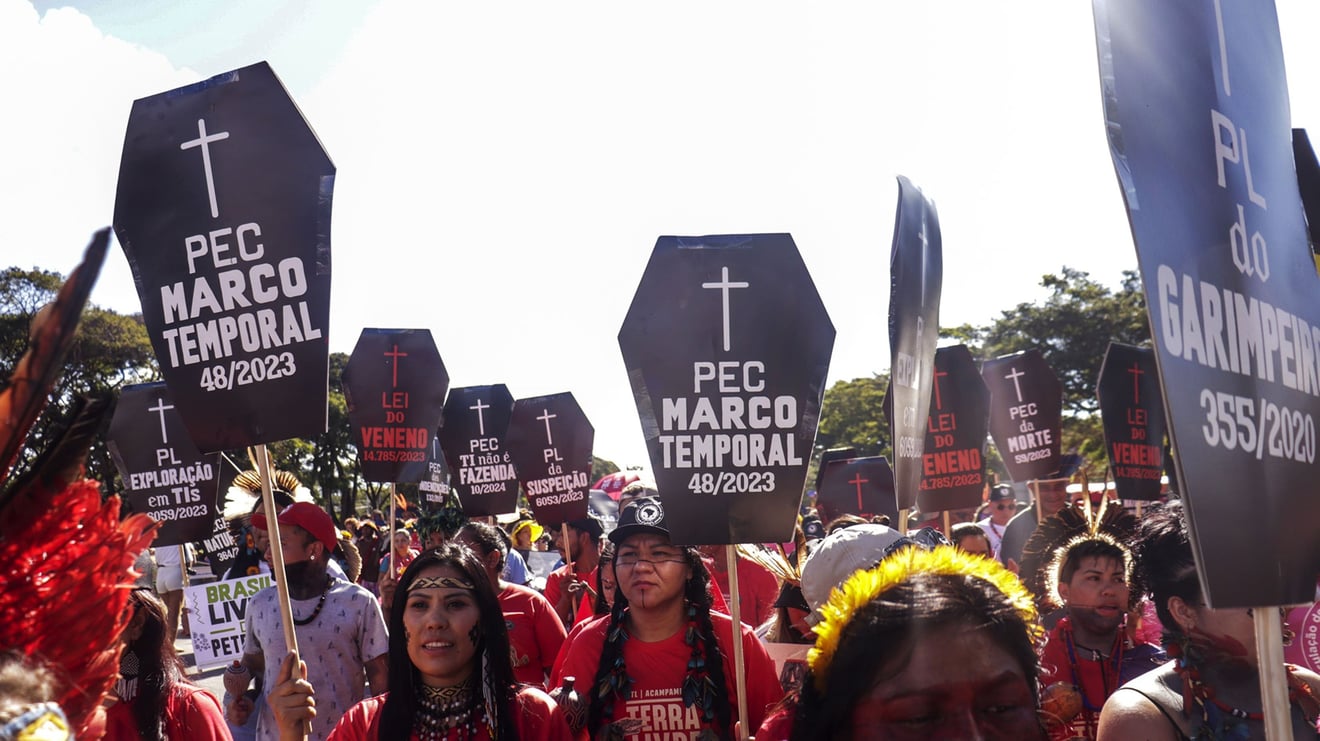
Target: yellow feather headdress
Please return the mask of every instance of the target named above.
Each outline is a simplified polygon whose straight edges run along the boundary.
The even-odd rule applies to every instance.
[[[939,546],[929,550],[917,547],[902,548],[884,559],[872,569],[856,572],[839,587],[833,590],[828,601],[821,609],[823,619],[816,627],[816,644],[808,653],[808,663],[819,691],[825,692],[829,666],[837,651],[841,633],[858,610],[891,589],[919,574],[958,576],[969,576],[987,581],[1002,593],[1029,628],[1033,642],[1043,633],[1032,596],[1014,574],[995,561],[970,554],[951,546]]]

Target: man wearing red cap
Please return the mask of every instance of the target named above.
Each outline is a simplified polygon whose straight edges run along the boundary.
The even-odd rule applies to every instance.
[[[334,575],[327,566],[338,544],[337,532],[329,514],[311,502],[294,502],[278,515],[279,534],[300,656],[307,665],[308,678],[317,684],[317,712],[310,737],[314,741],[325,738],[347,710],[364,698],[364,683],[369,680],[373,695],[386,691],[388,642],[385,623],[377,601],[369,591]],[[280,619],[277,589],[273,585],[257,593],[248,603],[245,625],[246,635],[243,662],[249,673],[226,673],[226,690],[233,699],[226,710],[231,722],[242,724],[255,708],[259,711],[257,739],[278,739],[278,729],[263,698],[254,703],[243,696],[251,675],[262,672],[264,688],[274,686],[280,664],[288,652]],[[269,529],[265,516],[256,513],[251,519],[255,528]]]

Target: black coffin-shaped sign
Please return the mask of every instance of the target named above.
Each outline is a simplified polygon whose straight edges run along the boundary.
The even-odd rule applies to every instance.
[[[335,168],[269,66],[262,63],[134,102],[123,147],[113,225],[132,270],[147,327],[164,379],[169,384],[194,442],[204,451],[216,451],[324,433],[327,422],[328,324],[330,293],[330,212]]]
[[[939,331],[938,323],[942,278],[942,252],[939,222],[934,204],[906,177],[898,176],[899,196],[891,255],[891,287],[889,315],[889,339],[891,350],[891,400],[894,412],[891,419],[895,480],[898,507],[909,510],[916,503],[923,474],[926,414],[932,392],[932,370]]]
[[[375,482],[419,482],[429,477],[428,454],[443,411],[448,376],[429,329],[363,329],[343,373],[343,388],[364,479]]]
[[[516,400],[507,434],[507,447],[536,519],[548,527],[556,527],[560,524],[587,516],[594,429],[570,392]]]
[[[1137,249],[1178,476],[1204,594],[1215,609],[1312,602],[1320,559],[1320,499],[1315,494],[1317,446],[1316,417],[1320,412],[1319,280],[1308,241],[1299,181],[1308,167],[1295,161],[1281,38],[1273,2],[1176,3],[1111,0],[1094,4],[1106,128]]]
[[[814,490],[818,493],[822,485],[824,474],[830,463],[839,460],[845,460],[858,457],[857,450],[852,447],[844,447],[840,448],[832,448],[822,452],[819,459],[817,475],[814,484]]]
[[[982,502],[985,466],[984,452],[988,421],[990,395],[973,358],[965,344],[938,348],[934,361],[933,390],[926,426],[921,482],[917,502],[921,512],[926,513],[975,507]]]
[[[1012,479],[1021,482],[1049,477],[1060,469],[1061,449],[1062,385],[1039,351],[1033,349],[984,362],[981,371],[982,379],[990,393],[989,430]]]
[[[449,470],[438,435],[433,435],[429,444],[426,457],[426,471],[422,479],[417,482],[418,490],[417,496],[419,507],[423,512],[431,513],[442,509],[450,500],[451,487]]]
[[[220,454],[203,455],[191,440],[164,382],[128,386],[121,390],[106,436],[106,444],[128,492],[127,497],[134,512],[146,513],[161,524],[153,545],[161,546],[200,541],[211,537],[219,514],[216,508],[220,474]]]
[[[881,515],[889,516],[891,523],[898,523],[899,512],[896,501],[894,475],[888,460],[881,456],[832,461],[824,465],[820,488],[817,493],[817,507],[823,519],[828,522],[843,514],[853,514],[869,518]]]
[[[453,475],[451,481],[466,514],[470,516],[496,516],[517,511],[518,476],[505,440],[515,403],[505,384],[452,388],[445,403],[440,440]]]
[[[1104,359],[1097,384],[1097,391],[1107,452],[1119,499],[1152,501],[1160,498],[1164,464],[1165,417],[1155,355],[1152,350],[1119,343],[1111,342]]]
[[[620,331],[619,339],[655,478],[674,542],[686,544],[724,544],[785,541],[793,531],[817,427],[835,331],[792,238],[787,234],[659,238]]]
[[[212,527],[212,532],[210,536],[201,541],[201,546],[212,574],[222,576],[228,572],[237,556],[239,551],[239,546],[230,531],[227,521],[221,516],[217,516]],[[225,491],[229,487],[223,487],[219,491]],[[217,506],[221,505],[218,498]]]

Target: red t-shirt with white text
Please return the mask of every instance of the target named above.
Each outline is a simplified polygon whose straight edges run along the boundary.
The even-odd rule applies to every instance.
[[[684,641],[685,629],[664,640],[648,643],[630,637],[624,644],[624,659],[632,682],[629,698],[615,700],[612,723],[626,741],[670,741],[695,739],[703,728],[699,708],[683,705],[682,688],[692,650]],[[574,676],[579,696],[590,697],[610,617],[603,616],[573,628],[557,660],[551,683],[557,687],[565,676]],[[744,625],[740,631],[744,652],[749,728],[759,727],[769,707],[782,699],[783,691],[775,674],[774,663],[751,629]],[[711,621],[722,653],[726,688],[732,720],[738,716],[732,646],[732,620],[726,615],[711,611]],[[579,739],[597,735],[584,730]]]

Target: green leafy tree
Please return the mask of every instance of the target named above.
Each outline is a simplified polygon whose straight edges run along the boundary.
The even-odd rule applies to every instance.
[[[1082,453],[1093,476],[1101,475],[1107,465],[1095,387],[1105,353],[1111,341],[1150,347],[1151,338],[1140,278],[1136,271],[1124,271],[1120,287],[1115,291],[1092,279],[1088,273],[1064,266],[1059,273],[1042,276],[1041,285],[1051,292],[1041,303],[1020,303],[984,326],[963,325],[941,332],[943,336],[967,343],[973,354],[983,360],[1036,348],[1061,380],[1064,392],[1063,450]]]
[[[1104,355],[1111,341],[1150,347],[1151,340],[1140,276],[1134,271],[1124,271],[1121,287],[1116,292],[1090,278],[1090,274],[1064,266],[1059,274],[1046,274],[1040,284],[1052,292],[1042,303],[1023,303],[1004,311],[989,324],[981,327],[961,326],[943,334],[966,341],[974,355],[987,359],[1034,348],[1039,350],[1063,383],[1065,411],[1074,415],[1085,415],[1098,411],[1095,386]]]
[[[815,445],[807,476],[807,488],[814,485],[821,453],[832,448],[853,447],[862,456],[888,455],[890,451],[889,431],[884,412],[884,399],[889,380],[888,373],[878,373],[871,376],[836,382],[825,391]]]
[[[871,376],[845,381],[838,381],[825,391],[815,446],[820,450],[841,447],[855,447],[860,457],[880,455],[888,446],[889,432],[884,414],[884,399],[889,380],[887,373],[878,373]]]

